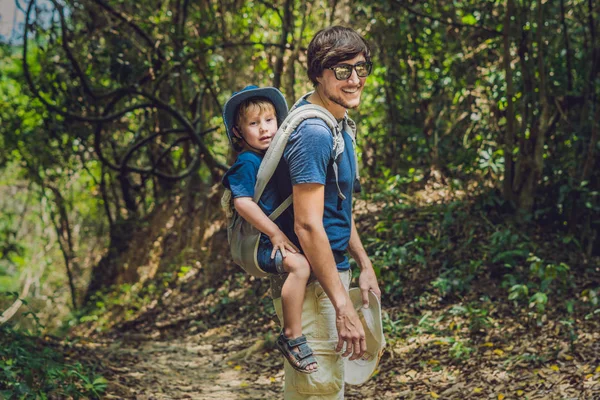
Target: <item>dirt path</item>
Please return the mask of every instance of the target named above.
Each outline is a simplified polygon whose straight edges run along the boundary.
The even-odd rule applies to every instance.
[[[233,326],[226,325],[196,334],[182,337],[156,338],[146,334],[131,334],[96,347],[95,354],[103,359],[104,375],[109,381],[109,389],[103,398],[112,399],[160,400],[173,399],[196,399],[209,400],[256,399],[273,400],[282,398],[283,371],[281,357],[260,339],[252,345],[242,341]],[[523,365],[506,368],[507,359],[500,360],[512,346],[493,349],[486,343],[482,345],[481,354],[459,365],[446,358],[440,350],[441,342],[433,340],[409,343],[390,349],[398,358],[385,357],[380,367],[380,373],[361,387],[346,387],[346,400],[412,399],[529,399],[533,400],[600,399],[600,367],[597,363],[597,354],[590,357],[578,352],[561,356],[558,360],[539,365],[533,369]],[[535,349],[529,347],[526,351],[514,349],[520,355]],[[593,350],[586,344],[582,349]]]
[[[385,310],[393,324],[388,323],[388,344],[377,374],[364,385],[346,388],[345,400],[413,400],[430,399],[459,400],[600,400],[600,327],[596,319],[578,319],[572,327],[555,316],[539,327],[523,326],[526,319],[517,315],[505,305],[496,304],[484,330],[470,330],[474,320],[467,315],[451,313],[452,304],[427,304],[417,310],[409,303]],[[173,294],[168,300],[140,314],[136,319],[124,322],[99,335],[94,325],[80,328],[79,337],[93,336],[85,347],[88,358],[99,359],[100,374],[110,381],[104,398],[145,400],[182,399],[223,400],[238,399],[283,399],[283,360],[273,347],[272,341],[278,329],[266,300],[257,306],[255,298],[263,299],[261,287],[227,288],[227,301],[223,301],[220,287],[211,295],[198,296],[199,290],[188,290]]]
[[[109,381],[108,390],[103,398],[110,399],[160,400],[174,399],[223,400],[249,399],[274,400],[283,398],[283,366],[282,359],[278,353],[265,347],[264,341],[260,340],[250,346],[232,337],[227,326],[201,334],[180,339],[155,340],[148,336],[139,334],[131,335],[96,348],[94,353],[103,359],[104,375]],[[377,394],[376,382],[360,387],[346,387],[346,400],[373,400],[387,398],[381,394]]]
[[[183,339],[158,341],[139,335],[124,338],[105,347],[104,363],[110,373],[107,377],[110,382],[106,398],[126,398],[142,400],[183,399],[217,399],[221,400],[240,399],[277,399],[282,397],[282,369],[265,363],[261,374],[258,356],[252,356],[243,362],[228,360],[229,355],[228,348],[235,347],[236,343],[225,331],[221,330],[206,334],[187,337]],[[269,357],[275,359],[277,355],[273,354]]]

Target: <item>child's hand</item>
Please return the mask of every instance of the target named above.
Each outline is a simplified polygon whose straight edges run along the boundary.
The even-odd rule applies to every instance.
[[[284,258],[287,256],[286,251],[291,251],[289,252],[296,253],[300,251],[289,239],[280,229],[277,233],[269,237],[273,245],[273,250],[271,255],[271,259],[274,259],[276,254],[277,250],[280,250]]]

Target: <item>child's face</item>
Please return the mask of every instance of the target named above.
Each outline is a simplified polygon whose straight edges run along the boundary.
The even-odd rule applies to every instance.
[[[266,150],[269,146],[278,128],[276,115],[274,107],[270,105],[261,107],[253,105],[246,110],[245,116],[242,117],[240,123],[241,134],[245,140],[243,144],[244,149],[249,150],[255,149],[262,150]]]

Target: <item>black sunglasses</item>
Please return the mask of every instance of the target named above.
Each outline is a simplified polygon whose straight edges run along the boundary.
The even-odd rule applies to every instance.
[[[326,68],[333,71],[335,76],[337,80],[345,80],[349,78],[352,74],[352,70],[354,69],[359,77],[367,77],[371,73],[372,69],[372,62],[368,61],[362,61],[364,62],[359,62],[353,65],[349,64],[340,64]]]

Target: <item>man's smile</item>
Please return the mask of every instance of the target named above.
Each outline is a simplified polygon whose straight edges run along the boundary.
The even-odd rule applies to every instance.
[[[359,86],[352,88],[347,88],[341,90],[345,93],[352,94],[353,94],[357,92],[361,89],[361,86]]]

